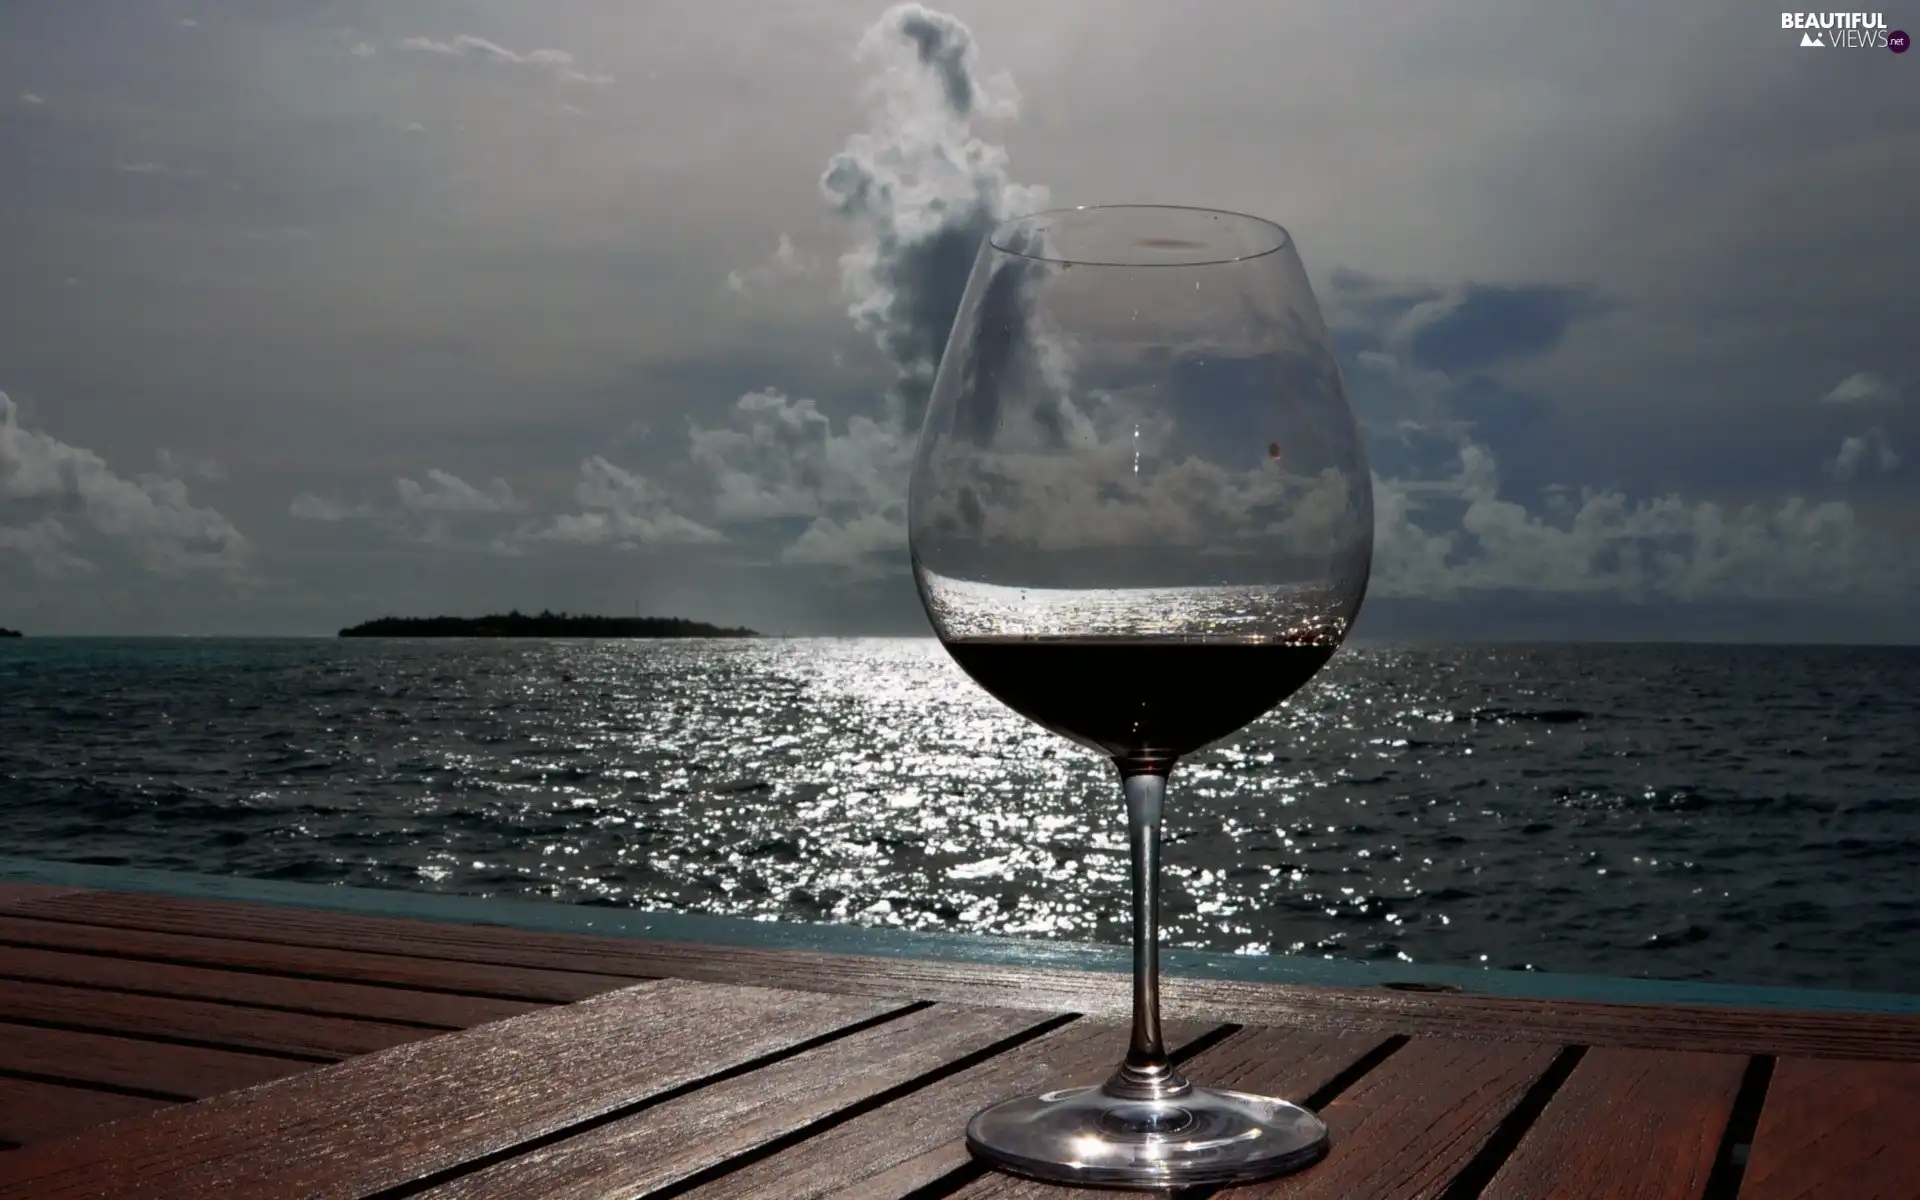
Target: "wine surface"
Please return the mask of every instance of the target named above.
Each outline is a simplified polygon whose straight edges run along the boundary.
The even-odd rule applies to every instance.
[[[1124,761],[1167,763],[1225,737],[1273,709],[1312,678],[1334,653],[1335,645],[1318,643],[1051,638],[950,640],[945,647],[964,671],[1004,704],[1050,730]]]

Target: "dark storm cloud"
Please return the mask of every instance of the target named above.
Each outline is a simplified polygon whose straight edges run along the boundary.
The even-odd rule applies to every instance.
[[[905,40],[915,50],[916,68],[888,70],[879,81],[889,112],[881,127],[855,136],[829,164],[820,184],[839,214],[857,224],[862,242],[843,262],[843,278],[853,298],[849,315],[899,369],[903,420],[917,426],[978,251],[987,234],[1004,219],[1044,207],[1045,191],[1013,181],[1004,148],[976,137],[970,123],[981,114],[983,84],[976,74],[976,48],[967,27],[951,16],[913,3],[890,8],[862,40],[868,53],[885,54],[889,44]]]
[[[915,45],[920,63],[936,71],[945,95],[948,108],[957,116],[972,115],[976,88],[972,70],[973,44],[971,33],[953,16],[916,5],[898,7],[889,15],[895,28]]]
[[[1416,365],[1456,374],[1546,354],[1557,347],[1577,321],[1606,313],[1610,309],[1592,286],[1544,283],[1524,284],[1466,281],[1446,287],[1389,280],[1341,267],[1329,273],[1325,291],[1329,316],[1344,354],[1378,348],[1390,340],[1400,340]]]
[[[1583,289],[1547,285],[1519,286],[1469,284],[1437,314],[1417,327],[1409,343],[1416,363],[1449,372],[1467,371],[1550,351],[1558,344],[1574,320],[1597,311],[1596,301]]]

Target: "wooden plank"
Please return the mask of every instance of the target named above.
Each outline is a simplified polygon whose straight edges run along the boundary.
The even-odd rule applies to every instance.
[[[1741,1200],[1909,1200],[1920,1194],[1920,1066],[1903,1063],[1858,1063],[1785,1058],[1776,1064],[1758,1123],[1740,1191]]]
[[[964,1142],[965,1125],[975,1111],[998,1099],[1047,1087],[1099,1082],[1116,1067],[1126,1047],[1126,1028],[1110,1022],[1078,1021],[822,1132],[682,1194],[699,1200],[812,1200],[825,1196],[900,1197],[931,1183],[970,1161]],[[1167,1037],[1174,1046],[1192,1041],[1208,1028],[1190,1023],[1168,1024]]]
[[[105,989],[136,994],[216,1001],[322,1015],[358,1017],[444,1029],[461,1028],[538,1009],[540,1003],[306,979],[255,973],[0,945],[0,977]]]
[[[725,983],[773,983],[802,990],[1123,1017],[1130,1001],[1125,977],[1109,973],[718,946],[512,930],[211,901],[90,893],[31,902],[22,910],[63,920],[95,921],[145,929],[209,932],[326,947],[392,946],[419,955]],[[1590,1003],[1374,989],[1343,989],[1168,977],[1163,984],[1164,1012],[1196,1020],[1282,1026],[1333,1034],[1379,1032],[1717,1052],[1920,1062],[1920,1016]]]
[[[1748,1061],[1738,1056],[1601,1048],[1588,1051],[1484,1191],[1480,1200],[1536,1200],[1540,1197],[1698,1200],[1706,1188]]]
[[[1427,1200],[1440,1196],[1559,1053],[1551,1046],[1433,1038],[1415,1039],[1337,1097],[1320,1113],[1329,1126],[1331,1147],[1326,1159],[1299,1174],[1236,1189],[1235,1199],[1346,1200],[1357,1197]]]
[[[626,938],[527,931],[505,926],[379,916],[329,910],[149,894],[92,892],[81,895],[54,897],[21,906],[20,914],[114,927],[338,949],[375,948],[419,958],[536,968],[628,974],[624,950],[635,943]]]
[[[1182,1069],[1195,1083],[1274,1096],[1301,1104],[1381,1045],[1384,1039],[1378,1035],[1348,1036],[1315,1034],[1287,1028],[1248,1028],[1185,1063]]]
[[[0,915],[0,943],[143,960],[216,967],[331,980],[394,985],[414,989],[556,1003],[565,1003],[632,984],[633,977],[422,960],[384,953],[274,945],[258,942],[105,928]]]
[[[314,1068],[314,1063],[283,1057],[202,1048],[0,1022],[0,1071],[39,1077],[50,1082],[68,1081],[139,1090],[163,1099],[190,1100],[211,1096]]]
[[[241,1093],[107,1127],[99,1134],[30,1146],[0,1157],[0,1196],[55,1200],[61,1197],[136,1194],[146,1197],[357,1197],[397,1187],[595,1118],[693,1081],[888,1012],[886,1001],[661,981],[368,1055]]]
[[[476,1200],[481,1197],[537,1196],[547,1200],[592,1200],[611,1195],[637,1196],[674,1183],[1009,1038],[1044,1022],[1046,1016],[1003,1009],[970,1010],[936,1006],[644,1111],[588,1133],[516,1157],[422,1194],[435,1200]]]
[[[1196,1083],[1301,1101],[1322,1089],[1380,1045],[1382,1038],[1326,1036],[1272,1028],[1245,1029],[1187,1062],[1182,1070]],[[1068,1193],[1059,1188],[996,1172],[981,1176],[952,1193],[951,1200],[1053,1200],[1070,1195],[1073,1200],[1138,1200],[1139,1191],[1077,1188]]]
[[[419,1027],[339,1017],[305,1015],[201,1001],[137,995],[15,980],[0,980],[0,1020],[52,1025],[92,1032],[154,1038],[171,1038],[235,1049],[332,1059],[388,1048],[440,1032]]]
[[[47,1140],[125,1118],[141,1115],[171,1105],[169,1101],[19,1079],[0,1077],[0,1141],[22,1145]]]

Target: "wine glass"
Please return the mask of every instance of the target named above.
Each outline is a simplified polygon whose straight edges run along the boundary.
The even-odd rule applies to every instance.
[[[1130,829],[1134,935],[1133,1019],[1127,1057],[1106,1083],[1002,1100],[972,1117],[966,1136],[975,1155],[1016,1173],[1055,1182],[1163,1188],[1247,1181],[1305,1167],[1326,1153],[1327,1129],[1311,1111],[1279,1099],[1195,1086],[1168,1060],[1157,1001],[1159,834],[1167,781],[1177,761],[1257,720],[1310,680],[1342,643],[1366,592],[1373,542],[1371,476],[1325,326],[1290,236],[1276,223],[1188,206],[1102,206],[1044,212],[1002,223],[981,246],[945,350],[918,442],[910,495],[910,544],[916,585],[936,633],[959,666],[996,698],[1046,728],[1111,757],[1121,778]]]

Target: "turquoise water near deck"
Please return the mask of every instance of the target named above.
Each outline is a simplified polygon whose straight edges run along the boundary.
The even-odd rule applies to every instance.
[[[240,879],[0,858],[0,882],[26,882],[308,908],[370,915],[736,947],[785,949],[982,964],[1122,973],[1131,971],[1130,951],[1120,947],[1069,942],[923,933],[870,927],[761,921],[696,914],[619,912],[569,905]],[[1414,983],[1448,986],[1469,994],[1612,1003],[1685,1004],[1835,1011],[1920,1014],[1920,995],[1678,982],[1570,974],[1379,964],[1294,956],[1221,955],[1175,949],[1163,952],[1162,971],[1166,976],[1304,984],[1348,988]]]

